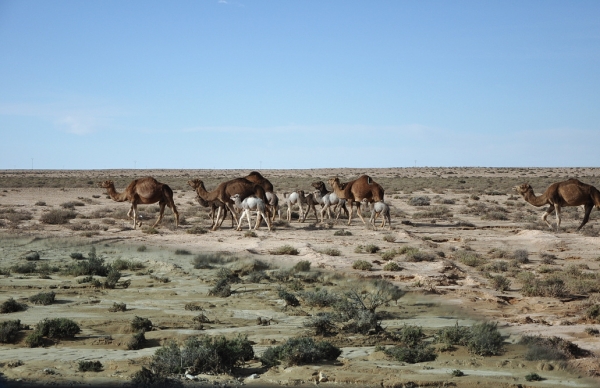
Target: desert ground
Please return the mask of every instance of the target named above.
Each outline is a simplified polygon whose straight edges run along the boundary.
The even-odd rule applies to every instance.
[[[298,207],[293,207],[292,222],[285,221],[286,206],[270,232],[265,225],[251,232],[244,221],[242,232],[232,228],[229,217],[213,232],[207,208],[200,206],[187,180],[200,178],[209,192],[220,182],[247,175],[251,170],[6,170],[0,171],[0,304],[11,299],[25,309],[0,314],[0,323],[18,319],[23,326],[14,339],[0,344],[0,386],[57,385],[126,385],[142,367],[151,368],[157,351],[171,342],[181,345],[190,337],[244,336],[251,342],[254,356],[228,373],[173,374],[170,378],[187,386],[304,386],[315,385],[398,387],[600,387],[600,285],[600,213],[594,208],[588,224],[576,232],[584,213],[581,207],[563,208],[561,229],[552,231],[540,218],[546,207],[531,206],[512,188],[527,181],[539,196],[552,183],[574,178],[600,188],[600,168],[420,168],[277,170],[260,170],[273,184],[282,204],[284,194],[299,189],[312,193],[311,183],[337,176],[344,183],[366,173],[386,190],[384,199],[391,209],[391,227],[374,227],[354,216],[349,226],[347,218],[318,220],[312,212],[300,223]],[[336,320],[325,334],[318,332],[310,319],[335,313],[336,306],[311,303],[311,296],[324,290],[339,296],[355,291],[364,301],[378,291],[375,280],[390,282],[405,293],[376,307],[377,325],[368,331],[353,331],[349,323]],[[120,193],[131,180],[149,175],[172,187],[182,223],[176,228],[169,208],[157,228],[150,228],[159,213],[157,204],[139,206],[142,227],[134,229],[127,215],[129,203],[113,201],[97,183],[110,178]],[[265,367],[259,358],[269,349],[298,336],[331,343],[342,351],[336,359]],[[443,331],[457,326],[468,328],[484,323],[496,323],[504,343],[494,355],[482,355],[465,344],[444,342]],[[390,350],[402,345],[407,327],[422,329],[421,343],[435,353],[435,360],[412,363],[396,359]],[[82,329],[73,338],[43,338],[38,346],[30,347],[30,336],[42,319],[69,318]],[[93,256],[120,270],[118,281],[108,286],[107,276],[76,275],[72,268]],[[152,326],[145,333],[145,342],[133,349],[130,344],[136,332],[131,322],[137,317],[150,319]],[[33,302],[37,294],[54,292],[55,300],[47,305]],[[81,361],[100,361],[100,371],[80,371]],[[215,293],[217,281],[228,278],[230,293]],[[554,348],[522,340],[539,337],[553,340]],[[51,214],[65,215],[54,222]]]

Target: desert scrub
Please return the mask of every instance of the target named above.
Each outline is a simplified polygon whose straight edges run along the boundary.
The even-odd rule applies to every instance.
[[[390,250],[385,252],[380,253],[382,254],[381,255],[382,260],[388,261],[393,259],[397,254],[395,250],[393,249]]]
[[[397,337],[402,344],[385,350],[385,354],[400,362],[414,363],[430,361],[434,361],[437,357],[437,355],[434,348],[422,341],[424,335],[421,327],[417,326],[405,325]]]
[[[132,331],[136,332],[145,331],[151,331],[153,326],[152,322],[147,318],[139,317],[140,316],[135,316],[133,320],[131,322],[131,327]]]
[[[590,352],[584,350],[575,344],[571,342],[555,336],[551,337],[533,336],[526,335],[521,337],[519,344],[526,345],[527,347],[527,351],[525,355],[525,359],[530,361],[543,360],[565,360],[583,357],[586,357]]]
[[[435,336],[435,341],[438,343],[442,343],[449,347],[456,345],[465,346],[467,345],[471,337],[471,331],[470,327],[458,326],[458,320],[454,326],[446,327],[439,330]]]
[[[131,339],[127,342],[126,346],[128,350],[138,350],[143,348],[147,341],[145,337],[145,330],[142,330],[132,335]]]
[[[429,206],[430,204],[430,198],[426,196],[417,196],[409,199],[408,204],[412,206]]]
[[[351,232],[343,229],[339,230],[337,230],[334,234],[334,236],[351,236],[352,234]]]
[[[28,307],[24,304],[15,301],[12,297],[0,304],[0,313],[4,314],[6,313],[10,313],[23,311]]]
[[[525,380],[528,381],[540,381],[544,379],[541,376],[534,372],[531,372],[525,376]]]
[[[275,347],[271,347],[266,350],[260,358],[261,363],[268,368],[281,364],[288,366],[307,364],[322,361],[332,361],[337,359],[341,353],[341,350],[327,341],[316,342],[313,338],[307,337],[291,338],[281,345]]]
[[[502,291],[503,292],[508,290],[511,284],[511,280],[502,275],[495,275],[490,277],[491,284],[494,289],[498,291]]]
[[[77,215],[76,211],[71,210],[59,209],[54,209],[47,212],[43,213],[39,220],[43,223],[55,225],[60,224],[65,224],[69,222],[69,220],[74,219]]]
[[[183,249],[178,249],[175,251],[175,255],[191,255],[191,252],[189,250]]]
[[[147,249],[148,248],[144,245],[140,245],[142,246],[138,246],[136,250],[138,252],[145,252]]]
[[[514,260],[520,264],[524,264],[529,263],[529,254],[527,250],[521,249],[519,249],[514,251],[513,255],[512,255]]]
[[[394,243],[396,241],[396,237],[390,234],[387,234],[383,236],[383,241],[389,242],[390,243]]]
[[[418,248],[407,246],[402,246],[402,247],[396,250],[396,251],[399,255],[408,254],[416,252],[420,251],[419,250]]]
[[[11,272],[21,274],[27,274],[36,273],[37,271],[37,267],[36,263],[32,262],[25,262],[27,263],[20,264],[16,264],[14,265],[10,268]]]
[[[229,279],[227,278],[222,278],[218,280],[213,288],[209,290],[208,295],[210,296],[229,297],[232,293],[231,289],[231,285],[229,283]]]
[[[329,336],[335,334],[337,331],[337,325],[334,323],[333,314],[329,313],[322,313],[320,312],[304,321],[302,326],[309,328],[313,330],[313,334],[317,336]]]
[[[69,202],[62,203],[60,206],[65,209],[74,209],[76,205],[77,206],[84,206],[86,205],[82,202],[78,201],[67,201]]]
[[[352,268],[355,269],[366,271],[370,271],[372,268],[374,266],[370,263],[364,260],[357,260],[353,263]]]
[[[291,306],[291,307],[295,307],[300,305],[299,301],[295,295],[280,287],[278,290],[278,297],[284,300],[285,304],[286,307]]]
[[[212,268],[216,264],[221,265],[226,262],[225,258],[220,254],[214,254],[204,253],[196,255],[192,261],[192,265],[193,265],[195,269],[208,269]]]
[[[21,330],[25,328],[21,325],[20,320],[9,320],[7,321],[0,322],[0,343],[13,343],[17,339],[18,333]]]
[[[111,265],[112,268],[118,270],[125,270],[136,271],[144,268],[145,266],[144,264],[138,261],[128,260],[124,260],[119,258],[119,259],[114,260]]]
[[[244,233],[244,237],[249,238],[259,237],[258,236],[254,231],[247,231]]]
[[[551,277],[544,279],[538,279],[534,274],[527,272],[521,272],[519,275],[519,279],[522,284],[521,292],[524,296],[533,297],[531,296],[551,297],[560,298],[568,294],[563,280],[557,277]]]
[[[418,252],[414,252],[408,253],[405,257],[405,261],[410,262],[418,262],[429,261],[427,262],[435,261],[438,257],[438,256],[432,253],[426,252],[422,252],[416,251]]]
[[[45,337],[57,339],[69,338],[73,338],[76,334],[80,333],[81,330],[78,324],[71,320],[66,318],[55,318],[53,319],[45,319],[39,322],[36,326],[35,331]]]
[[[463,264],[473,267],[477,267],[485,264],[486,260],[478,254],[474,252],[465,250],[460,250],[462,251],[458,251],[454,254],[454,258]]]
[[[82,361],[84,360],[80,361],[79,360],[78,369],[81,372],[99,372],[103,370],[103,366],[101,362],[99,361]]]
[[[187,339],[181,348],[175,342],[170,342],[158,349],[153,356],[151,363],[152,369],[160,375],[165,375],[185,372],[186,367],[191,367],[189,372],[193,374],[204,373],[210,373],[215,374],[230,373],[236,368],[242,366],[244,362],[254,358],[254,354],[251,343],[245,336],[238,336],[232,339],[228,339],[223,336],[205,336],[201,337],[192,337]]]
[[[299,295],[303,301],[305,305],[312,307],[325,307],[332,306],[339,299],[339,295],[335,293],[331,293],[326,289],[320,289],[317,291],[308,291],[299,293]]]
[[[295,248],[289,245],[285,245],[273,250],[272,250],[268,252],[272,255],[298,255],[299,251]]]
[[[158,234],[160,233],[156,228],[152,227],[149,227],[142,229],[142,232],[146,234]]]
[[[52,291],[50,292],[42,292],[29,297],[29,301],[34,304],[47,305],[54,303],[56,294]]]
[[[467,347],[470,352],[480,356],[488,356],[497,355],[501,353],[503,349],[503,339],[497,327],[497,323],[483,322],[482,323],[476,324],[471,327],[471,335],[467,344]]]
[[[293,270],[295,272],[306,272],[310,271],[311,267],[311,262],[307,260],[303,260],[298,262],[294,265]]]
[[[326,248],[317,252],[330,256],[340,256],[341,254],[341,253],[338,249],[332,248]]]
[[[376,253],[380,251],[380,247],[376,245],[373,244],[369,244],[365,246],[364,249],[366,253],[370,253],[372,254]]]
[[[121,303],[113,302],[113,306],[108,309],[109,312],[124,312],[128,309],[127,308],[125,303]]]
[[[391,261],[387,263],[383,268],[384,271],[399,271],[403,269],[403,268],[399,266],[396,262]]]
[[[424,211],[416,212],[412,215],[414,219],[437,218],[449,218],[453,217],[453,215],[449,208],[445,206],[436,206]]]

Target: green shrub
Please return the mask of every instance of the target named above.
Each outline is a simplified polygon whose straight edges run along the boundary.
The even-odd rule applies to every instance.
[[[286,307],[289,306],[295,307],[300,305],[299,301],[298,300],[294,294],[290,293],[281,287],[278,291],[278,294],[279,298],[283,299],[286,305]]]
[[[38,252],[34,251],[30,252],[29,252],[24,256],[25,260],[31,261],[35,261],[40,260],[40,256]]]
[[[328,336],[333,334],[337,331],[337,327],[333,321],[333,316],[329,313],[319,313],[309,318],[303,322],[303,326],[314,330],[314,335],[321,336]]]
[[[396,237],[390,234],[387,234],[383,236],[383,241],[389,242],[390,243],[394,243],[396,241]]]
[[[77,214],[75,211],[71,210],[58,209],[54,209],[44,213],[41,215],[40,220],[43,223],[55,225],[60,224],[64,224],[68,223],[70,219],[74,219]]]
[[[124,260],[119,258],[119,259],[114,260],[111,265],[112,268],[116,270],[126,270],[135,271],[145,268],[144,264],[138,261],[128,260]]]
[[[478,254],[470,251],[463,250],[461,251],[457,251],[454,255],[455,258],[462,263],[468,266],[475,267],[485,264],[485,259]]]
[[[585,315],[586,319],[596,322],[599,320],[600,314],[600,305],[595,305],[591,306],[586,310]]]
[[[439,330],[436,335],[436,342],[445,344],[449,346],[457,345],[466,346],[471,338],[472,335],[470,327],[459,326],[457,321],[455,326],[446,327]]]
[[[231,287],[229,283],[229,279],[227,278],[223,278],[219,280],[218,280],[214,287],[210,290],[209,291],[208,295],[211,296],[227,297],[231,295]]]
[[[333,305],[339,299],[339,295],[335,293],[331,293],[326,290],[328,289],[321,289],[317,291],[308,291],[300,293],[300,297],[301,297],[305,305],[312,307],[327,307]]]
[[[341,254],[341,253],[338,249],[332,248],[327,248],[320,251],[319,252],[329,256],[340,256]]]
[[[383,268],[384,271],[398,271],[402,270],[402,266],[401,268],[396,262],[391,261],[387,263]]]
[[[406,262],[421,262],[425,261],[429,262],[434,261],[438,258],[437,255],[427,252],[422,252],[416,251],[418,252],[412,252],[407,254],[405,258]]]
[[[178,249],[175,251],[175,255],[189,255],[192,253],[188,250],[184,249]]]
[[[85,259],[84,255],[81,253],[78,252],[74,252],[70,254],[70,257],[75,260],[81,260]]]
[[[37,294],[30,297],[29,296],[29,301],[34,304],[49,305],[53,303],[54,303],[56,294],[52,291],[47,293],[43,292]]]
[[[151,321],[147,318],[139,317],[140,316],[135,316],[131,323],[131,328],[134,332],[147,331],[151,331],[153,326]]]
[[[404,362],[412,364],[421,362],[434,361],[437,357],[437,355],[434,348],[423,344],[421,344],[415,347],[401,346],[396,346],[385,350],[385,353],[389,356],[400,362]]]
[[[505,276],[499,275],[495,275],[490,278],[492,285],[493,288],[498,291],[507,291],[509,288],[511,283],[510,279],[506,278]]]
[[[26,343],[30,348],[39,347],[44,345],[43,334],[37,331],[35,331],[31,333],[26,337]]]
[[[402,246],[402,247],[396,250],[399,255],[415,253],[419,251],[419,249],[414,247],[406,246]]]
[[[381,256],[382,260],[388,261],[393,259],[396,255],[396,251],[393,249],[392,250],[381,253]]]
[[[451,375],[455,377],[460,377],[464,376],[464,372],[463,372],[460,370],[456,369],[451,372]]]
[[[20,320],[9,320],[7,321],[0,322],[0,343],[10,343],[14,342],[17,338],[18,332],[23,329],[23,327],[20,322]]]
[[[36,263],[32,262],[25,262],[27,263],[20,264],[16,264],[11,267],[11,271],[14,273],[23,274],[27,274],[36,273],[37,271],[37,267]]]
[[[369,244],[364,247],[365,252],[373,254],[378,252],[380,249],[381,248],[376,245],[372,244]]]
[[[296,263],[293,268],[294,272],[306,272],[310,271],[311,266],[311,262],[307,260],[303,260]]]
[[[470,352],[480,356],[486,356],[497,355],[501,353],[503,348],[503,339],[497,327],[497,323],[484,322],[482,323],[476,324],[471,327],[471,336],[468,342],[467,347]]]
[[[106,279],[104,283],[104,287],[106,288],[113,289],[115,288],[118,282],[121,277],[121,273],[117,270],[115,268],[111,268],[106,277]]]
[[[134,374],[131,381],[131,386],[134,388],[182,388],[184,384],[177,380],[171,379],[164,375],[156,373],[142,366],[142,369]]]
[[[526,381],[540,381],[544,379],[536,373],[534,372],[530,373],[525,376]]]
[[[285,245],[273,250],[272,250],[268,252],[272,255],[298,255],[299,251],[295,248],[289,245]]]
[[[26,309],[26,305],[18,302],[16,301],[11,297],[0,305],[0,313],[5,314],[3,313],[8,313],[24,311]]]
[[[108,309],[109,312],[124,312],[127,310],[126,305],[125,303],[121,303],[113,302],[113,306]]]
[[[142,229],[142,232],[146,234],[158,234],[160,233],[156,228],[152,227],[149,227]]]
[[[268,348],[263,354],[260,359],[261,363],[268,368],[278,365],[282,363],[286,365],[299,365],[317,362],[323,360],[328,361],[332,361],[337,359],[341,353],[341,350],[330,343],[326,341],[317,342],[313,339],[309,337],[303,337],[299,338],[291,338],[281,345]]]
[[[66,318],[55,318],[53,319],[45,319],[39,322],[36,326],[35,331],[46,337],[59,339],[66,338],[73,338],[76,334],[80,333],[81,330],[78,324],[71,320]]]
[[[127,342],[127,346],[126,344],[128,350],[137,350],[142,349],[146,342],[145,334],[145,330],[142,330],[137,333],[133,334],[131,339]]]
[[[352,268],[360,270],[369,271],[372,269],[373,265],[370,263],[364,260],[357,260],[353,263]]]
[[[521,291],[522,295],[530,297],[533,296],[550,297],[554,297],[558,298],[563,297],[568,294],[563,280],[557,277],[552,277],[545,279],[538,279],[533,274],[526,272],[522,272],[519,277],[519,278],[523,284]]]
[[[103,367],[102,363],[99,361],[83,361],[83,360],[78,362],[78,370],[81,372],[87,372],[89,371],[94,372],[98,372],[102,371]]]
[[[94,253],[94,255],[90,255],[87,259],[80,260],[75,263],[68,266],[64,271],[65,274],[73,276],[95,276],[107,276],[111,268],[110,266],[105,264],[103,258],[96,257]]]
[[[337,230],[334,234],[334,236],[351,236],[352,234],[351,232],[343,229],[339,230]]]
[[[230,340],[222,336],[204,337],[193,337],[186,340],[182,348],[172,342],[165,345],[156,351],[151,363],[153,369],[161,375],[177,373],[183,373],[186,366],[191,366],[191,373],[195,374],[202,373],[211,373],[216,374],[231,373],[233,369],[240,366],[246,361],[255,357],[250,341],[245,336],[239,336]]]

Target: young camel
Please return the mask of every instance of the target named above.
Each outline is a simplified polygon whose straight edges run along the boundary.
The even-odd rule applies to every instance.
[[[319,192],[315,191],[314,193],[310,193],[306,195],[303,201],[303,202],[307,204],[307,208],[302,220],[302,222],[304,222],[310,212],[311,208],[313,210],[315,217],[316,221],[319,222],[319,218],[318,218],[316,210],[315,205],[319,205],[323,206],[323,202]]]
[[[385,227],[387,221],[390,231],[391,229],[391,224],[390,207],[386,203],[382,201],[378,201],[371,204],[371,215],[369,221],[373,226],[376,230],[375,220],[382,214],[382,221],[381,228]],[[368,206],[368,199],[363,199],[362,203],[366,206]]]
[[[236,194],[230,198],[233,200],[236,207],[243,210],[243,212],[240,217],[238,225],[236,230],[241,231],[241,226],[243,218],[245,214],[248,220],[249,230],[251,230],[251,223],[250,210],[256,210],[257,214],[257,218],[256,223],[254,229],[258,229],[260,227],[261,215],[267,224],[269,231],[271,230],[271,225],[268,218],[265,213],[266,206],[264,201],[256,197],[252,196],[247,197],[242,200],[239,194]]]
[[[131,203],[131,208],[127,214],[129,218],[133,219],[133,227],[141,226],[142,222],[138,220],[138,215],[137,208],[138,204],[152,204],[158,202],[160,209],[159,217],[152,227],[155,227],[163,219],[164,210],[166,205],[174,212],[176,223],[176,228],[179,224],[179,214],[173,199],[173,191],[168,185],[160,183],[152,177],[144,177],[132,181],[122,193],[118,193],[115,189],[114,183],[111,179],[99,183],[98,186],[107,190],[107,194],[116,202],[123,202],[127,201]]]
[[[339,198],[344,199],[350,203],[349,218],[348,225],[351,224],[353,210],[352,208],[354,203],[357,203],[357,214],[365,225],[366,223],[362,217],[360,204],[363,199],[367,199],[369,203],[383,201],[384,193],[384,189],[367,175],[363,175],[358,178],[343,185],[342,185],[337,177],[329,179],[329,183],[332,187],[334,192]]]
[[[344,199],[340,199],[336,194],[327,190],[324,182],[318,181],[311,184],[318,192],[321,199],[322,204],[321,215],[321,223],[324,219],[325,212],[327,212],[328,218],[331,219],[331,207],[335,205],[334,212],[336,215],[336,220],[338,219],[342,209],[348,218],[348,210],[346,206],[346,202]]]
[[[229,210],[234,218],[236,223],[238,223],[237,214],[234,209],[234,201],[230,198],[236,194],[239,194],[241,200],[249,196],[255,196],[266,202],[266,197],[264,189],[260,186],[243,178],[237,178],[229,181],[223,182],[210,192],[206,191],[204,184],[201,180],[196,180],[196,191],[199,197],[209,202],[217,200],[224,205],[218,208],[217,217],[217,222],[212,228],[213,231],[220,227],[224,219],[220,218],[221,209],[225,209]]]
[[[209,216],[212,222],[210,228],[212,229],[216,224],[219,220],[218,219],[215,221],[216,210],[219,209],[223,211],[223,219],[225,219],[227,215],[227,208],[222,202],[217,199],[210,201],[203,199],[198,193],[198,188],[202,182],[202,181],[195,179],[187,182],[189,186],[193,188],[197,193],[196,199],[201,206],[206,207],[210,207],[210,211]],[[232,213],[231,217],[232,225],[232,229],[234,226],[234,218]]]
[[[554,229],[546,217],[556,210],[556,231],[558,231],[561,223],[561,207],[574,206],[583,206],[584,210],[584,217],[577,230],[578,231],[588,222],[590,214],[594,206],[600,209],[600,192],[593,186],[583,183],[576,179],[570,179],[565,181],[554,183],[548,187],[542,195],[536,197],[530,184],[525,183],[515,187],[516,192],[520,194],[527,202],[537,207],[547,205],[551,205],[542,216],[542,219],[553,231]]]
[[[284,193],[284,202],[287,207],[287,221],[291,223],[291,212],[292,214],[291,207],[297,204],[300,210],[300,216],[298,222],[302,222],[303,218],[305,218],[303,209],[302,204],[305,200],[304,190],[296,190],[290,194]]]
[[[263,177],[260,173],[256,171],[252,171],[244,178],[249,181],[259,185],[264,188],[267,200],[267,205],[269,209],[272,216],[272,222],[274,222],[276,212],[279,216],[279,220],[281,220],[281,211],[279,205],[279,198],[274,192],[273,186],[271,182],[267,179]]]

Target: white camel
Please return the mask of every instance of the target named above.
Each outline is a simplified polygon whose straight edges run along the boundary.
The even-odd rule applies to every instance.
[[[256,229],[260,228],[261,219],[261,215],[267,224],[269,230],[271,230],[271,224],[269,219],[265,213],[266,206],[263,200],[259,198],[252,196],[247,197],[241,200],[239,194],[236,194],[230,198],[234,203],[235,207],[243,210],[243,212],[239,219],[239,222],[236,230],[240,231],[244,215],[246,215],[248,221],[249,229],[250,231],[252,229],[251,224],[250,210],[256,210],[257,214],[257,218],[255,228]]]
[[[336,216],[336,220],[339,219],[340,214],[342,209],[348,217],[348,212],[345,199],[341,199],[333,192],[329,192],[326,187],[323,181],[318,181],[311,184],[317,190],[319,194],[317,198],[320,202],[322,206],[320,211],[321,217],[321,222],[323,222],[325,213],[326,212],[329,219],[332,219],[331,212],[332,207]]]
[[[390,207],[386,203],[382,201],[371,203],[371,215],[369,221],[376,229],[375,220],[382,214],[382,223],[380,227],[383,228],[386,224],[386,220],[389,225],[389,229],[391,229],[391,224]],[[363,198],[362,202],[364,206],[369,206],[368,200]]]
[[[277,195],[273,192],[271,191],[266,191],[265,193],[267,201],[268,201],[268,205],[271,209],[272,217],[272,222],[276,221],[275,220],[275,215],[277,212],[279,219],[280,222],[281,220],[281,210],[279,204],[279,199]]]
[[[284,201],[287,207],[287,221],[291,223],[291,212],[292,214],[291,207],[296,204],[299,206],[300,212],[299,223],[304,219],[304,211],[302,205],[305,201],[305,196],[303,190],[297,190],[288,195],[284,192]]]

